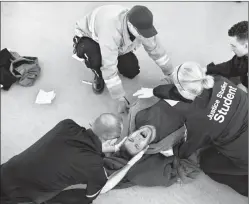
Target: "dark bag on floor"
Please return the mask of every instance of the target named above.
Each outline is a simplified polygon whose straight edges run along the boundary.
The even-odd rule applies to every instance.
[[[41,69],[38,63],[38,58],[36,57],[29,57],[25,56],[21,57],[18,53],[14,52],[11,52],[12,55],[14,59],[12,61],[10,66],[10,70],[13,75],[17,78],[18,78],[18,83],[22,86],[28,87],[33,85],[40,74]]]

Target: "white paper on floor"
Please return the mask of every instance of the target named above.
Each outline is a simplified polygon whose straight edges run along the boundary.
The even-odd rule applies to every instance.
[[[166,99],[164,100],[168,103],[170,104],[168,105],[175,106],[179,101],[172,100]]]
[[[53,99],[54,99],[56,95],[54,91],[46,92],[44,90],[40,89],[38,95],[37,95],[35,103],[40,104],[51,104]]]

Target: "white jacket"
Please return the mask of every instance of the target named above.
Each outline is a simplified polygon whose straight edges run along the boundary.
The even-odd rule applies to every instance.
[[[98,7],[89,13],[82,19],[76,23],[75,34],[80,37],[86,36],[91,38],[95,41],[99,43],[102,57],[102,65],[101,69],[104,80],[109,91],[113,99],[118,99],[124,96],[125,92],[123,88],[121,80],[118,74],[117,63],[118,65],[118,56],[123,55],[130,52],[135,50],[142,44],[150,57],[151,57],[162,70],[165,75],[171,74],[173,72],[173,68],[169,62],[169,58],[167,55],[165,50],[160,43],[157,36],[150,38],[145,38],[141,37],[137,38],[132,42],[129,37],[128,29],[127,24],[127,14],[130,9],[119,5],[107,5]]]

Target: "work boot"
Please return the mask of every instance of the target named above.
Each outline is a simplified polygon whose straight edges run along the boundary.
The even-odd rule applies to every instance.
[[[103,79],[102,76],[101,76],[96,73],[97,72],[93,70],[95,76],[92,84],[92,88],[94,93],[97,94],[101,94],[104,90],[104,88],[105,84]]]

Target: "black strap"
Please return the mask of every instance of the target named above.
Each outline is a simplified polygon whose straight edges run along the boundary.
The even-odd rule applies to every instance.
[[[124,98],[128,104],[129,106],[130,104],[130,103],[124,95]]]

